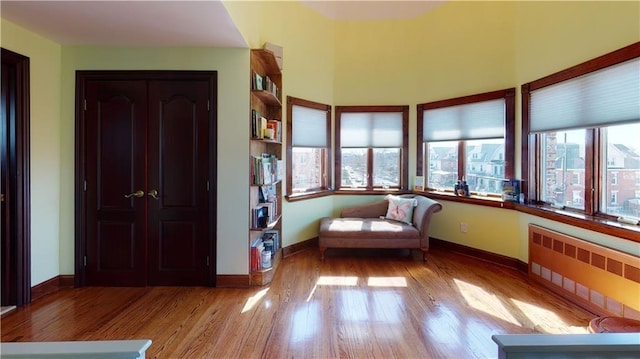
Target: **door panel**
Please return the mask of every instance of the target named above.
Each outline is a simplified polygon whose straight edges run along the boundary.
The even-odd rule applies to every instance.
[[[146,282],[145,238],[146,234],[146,197],[126,196],[146,187],[146,148],[147,90],[145,81],[100,81],[87,81],[86,92],[86,132],[85,136],[86,156],[86,216],[87,254],[86,264],[88,285],[105,285],[144,286]]]
[[[149,190],[158,189],[158,200],[150,197],[148,202],[149,216],[148,239],[149,285],[207,285],[208,279],[207,254],[209,250],[208,241],[209,236],[207,219],[208,207],[207,181],[208,177],[209,115],[208,107],[209,85],[208,81],[149,81],[149,93],[148,180]]]

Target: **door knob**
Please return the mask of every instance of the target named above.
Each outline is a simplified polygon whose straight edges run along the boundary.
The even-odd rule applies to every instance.
[[[144,192],[142,190],[138,190],[135,192],[131,193],[127,195],[124,195],[125,198],[129,198],[133,197],[140,198],[144,196]]]
[[[157,200],[158,198],[159,200],[158,195],[158,191],[154,189],[153,189],[148,192],[148,196],[149,196]]]

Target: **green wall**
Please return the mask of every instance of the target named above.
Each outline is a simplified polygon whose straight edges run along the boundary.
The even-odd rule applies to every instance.
[[[217,237],[218,247],[217,270],[219,274],[247,273],[248,251],[241,238],[246,236],[248,225],[248,177],[245,172],[248,167],[249,149],[247,143],[248,123],[246,119],[249,105],[249,75],[249,53],[247,49],[217,48],[94,47],[64,47],[62,59],[62,114],[61,118],[63,183],[61,203],[61,229],[60,248],[65,255],[61,260],[61,273],[73,273],[73,201],[74,151],[75,71],[80,70],[214,70],[218,72],[218,128],[219,134],[217,142],[218,160],[218,202]]]
[[[61,131],[60,120],[61,97],[60,93],[61,77],[61,46],[39,35],[23,29],[10,22],[0,19],[1,46],[30,58],[30,171],[31,185],[30,189],[31,203],[31,251],[32,255],[31,272],[31,280],[34,285],[60,274],[61,253],[59,246],[61,219],[61,158]]]
[[[296,2],[246,2],[226,1],[225,6],[245,38],[249,48],[260,48],[267,41],[284,47],[283,94],[333,105],[410,104],[410,179],[415,173],[415,152],[416,104],[510,87],[518,88],[517,103],[520,107],[519,85],[525,83],[640,40],[640,2],[448,2],[417,18],[400,21],[332,21]],[[91,69],[218,70],[218,174],[218,274],[246,274],[248,269],[248,169],[249,49],[212,48],[72,47],[62,46],[2,19],[2,46],[31,57],[32,275],[33,286],[59,274],[73,274],[74,236],[74,82],[76,70]],[[527,223],[534,223],[631,253],[640,254],[640,246],[636,243],[510,210],[443,201],[444,209],[432,223],[431,236],[527,261]],[[343,206],[373,200],[376,196],[330,196],[283,205],[283,245],[291,245],[317,236],[318,218],[336,214]],[[467,222],[470,230],[466,234],[459,231],[459,222]],[[519,167],[521,153],[518,149],[515,159]]]

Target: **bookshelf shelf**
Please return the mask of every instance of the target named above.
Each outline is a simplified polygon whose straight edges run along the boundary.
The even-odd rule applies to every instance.
[[[266,139],[255,138],[251,138],[252,141],[258,141],[271,144],[276,144],[281,145],[282,143],[281,141]]]
[[[251,49],[251,68],[249,72],[251,81],[250,97],[251,107],[248,119],[250,124],[249,143],[251,157],[249,195],[249,210],[250,216],[248,245],[249,255],[249,285],[261,286],[268,284],[272,281],[282,256],[281,240],[282,217],[281,213],[282,197],[282,188],[281,177],[277,175],[277,168],[284,168],[281,160],[282,154],[282,103],[281,98],[282,76],[273,52],[263,49]],[[271,266],[263,269],[262,253],[271,249],[272,253],[270,260]],[[269,221],[264,228],[265,219]]]
[[[281,106],[282,104],[280,100],[272,93],[268,91],[264,90],[252,90],[252,94],[256,96],[263,102],[266,104],[271,105]]]
[[[252,284],[260,285],[259,283],[267,284],[271,282],[275,274],[276,269],[282,257],[282,251],[280,248],[276,253],[272,259],[272,267],[256,271],[252,271],[250,274],[250,280]]]
[[[278,224],[281,218],[281,216],[279,216],[271,222],[265,227],[250,227],[249,230],[252,231],[258,231],[262,232],[266,230],[270,230],[275,228]]]

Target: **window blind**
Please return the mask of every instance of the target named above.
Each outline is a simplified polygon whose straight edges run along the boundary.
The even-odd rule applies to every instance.
[[[402,124],[403,112],[376,112],[374,113],[342,113],[341,118],[340,140],[342,148],[363,148],[368,147],[379,148],[402,147],[403,131]]]
[[[530,101],[530,132],[540,132],[554,130],[575,129],[610,125],[636,121],[640,121],[640,57],[628,61],[532,91]]]
[[[480,139],[503,138],[505,135],[505,127],[506,107],[504,99],[492,100],[425,110],[423,113],[423,141],[427,142]]]
[[[296,105],[292,105],[292,146],[297,147],[327,147],[327,111],[315,109]]]

